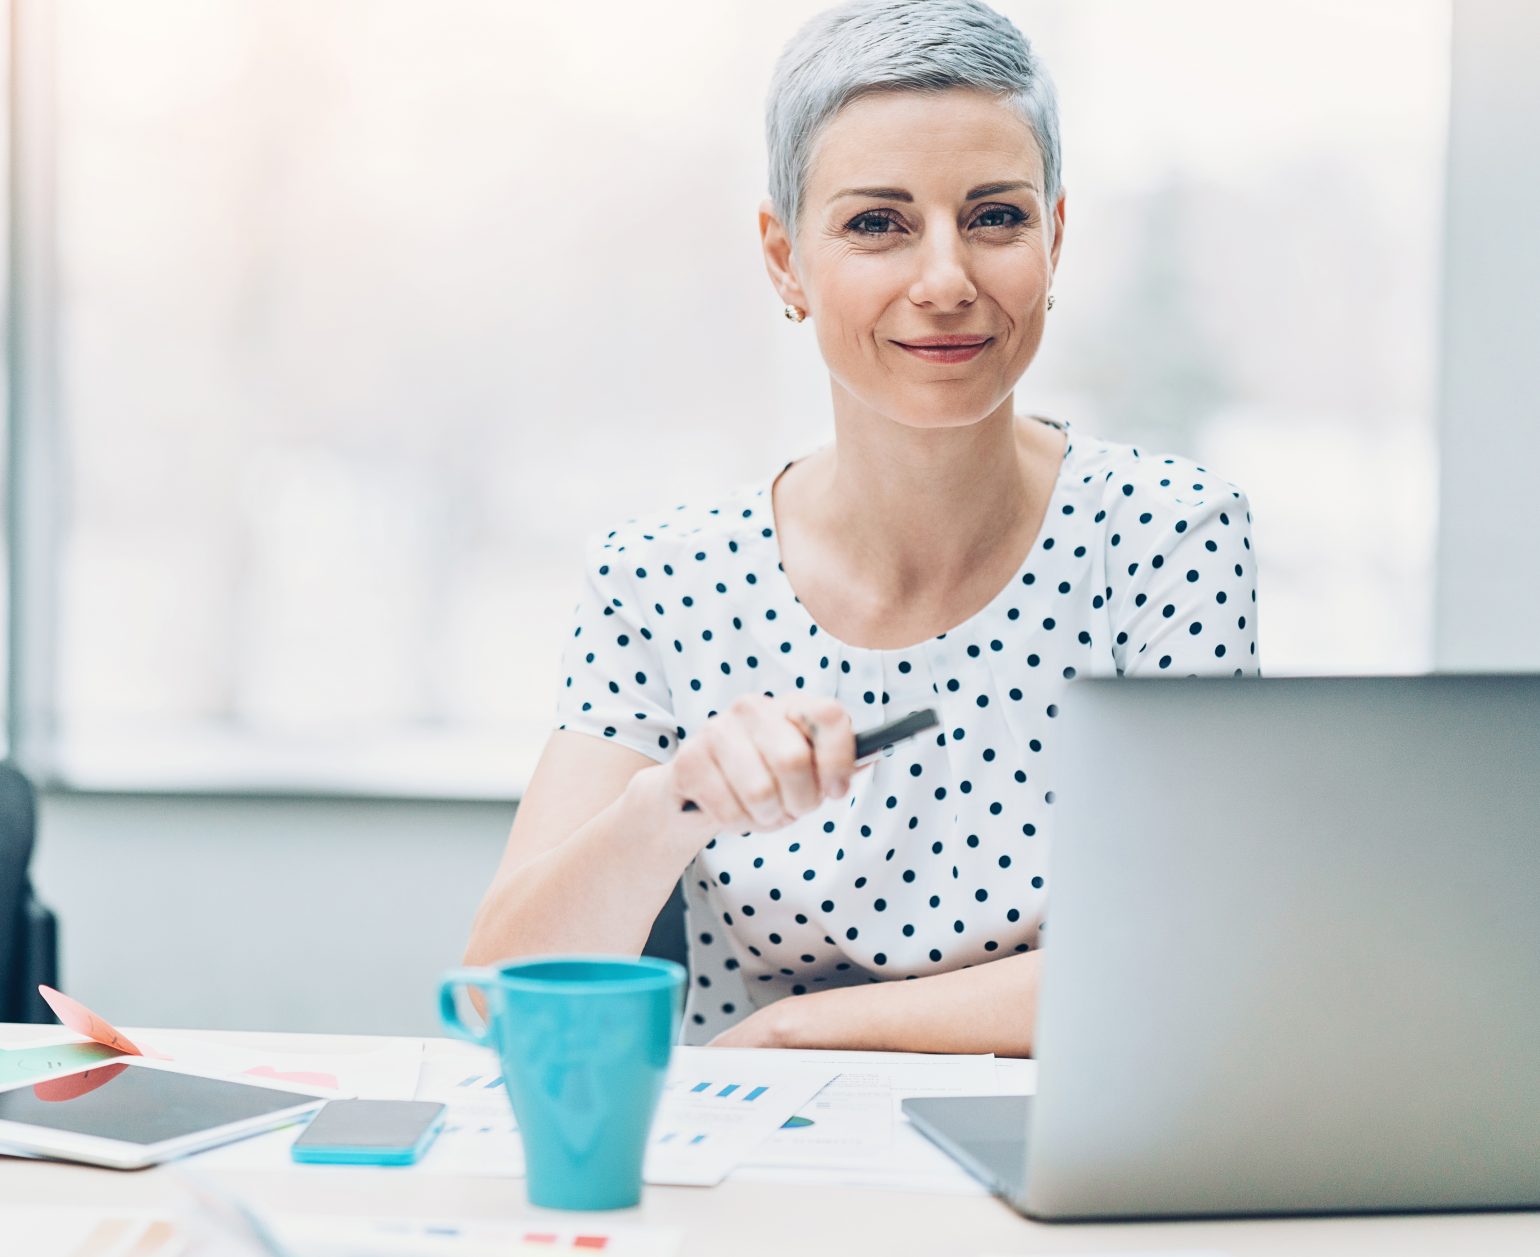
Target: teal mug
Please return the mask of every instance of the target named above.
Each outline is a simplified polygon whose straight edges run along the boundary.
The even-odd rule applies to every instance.
[[[640,1198],[643,1157],[683,1012],[685,970],[675,962],[647,957],[551,956],[515,960],[499,966],[450,971],[441,985],[439,1011],[450,1033],[496,1051],[525,1152],[528,1201],[537,1206],[576,1210],[614,1209],[636,1205]],[[468,1025],[460,1017],[457,990],[466,985],[484,993],[487,1010],[486,1029]]]

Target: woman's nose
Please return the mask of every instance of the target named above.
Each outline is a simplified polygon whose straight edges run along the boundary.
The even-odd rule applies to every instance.
[[[965,243],[955,230],[929,231],[918,252],[918,272],[910,288],[910,297],[913,302],[944,312],[967,306],[975,300],[977,292],[969,273]]]

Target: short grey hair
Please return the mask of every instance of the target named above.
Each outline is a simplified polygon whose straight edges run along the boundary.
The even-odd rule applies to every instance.
[[[776,64],[768,94],[766,118],[770,198],[774,214],[794,239],[814,145],[825,124],[843,107],[858,97],[891,90],[938,91],[960,87],[1000,93],[1030,127],[1043,157],[1046,211],[1050,230],[1062,174],[1057,97],[1051,80],[1023,34],[1010,20],[977,0],[853,0],[813,16],[789,41]]]

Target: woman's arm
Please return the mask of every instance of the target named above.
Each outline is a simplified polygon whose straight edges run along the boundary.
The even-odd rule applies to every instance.
[[[569,731],[554,732],[519,806],[501,864],[477,914],[464,959],[474,965],[518,956],[569,952],[638,954],[680,874],[699,850],[719,831],[773,831],[831,798],[845,797],[853,770],[854,739],[848,713],[833,699],[780,700],[746,694],[710,720],[664,764],[607,740]],[[697,810],[681,811],[686,798],[697,804]]]
[[[832,1048],[943,1053],[994,1053],[1001,1056],[1032,1057],[1042,956],[1041,950],[916,979],[825,990],[783,998],[759,1010],[714,1039],[711,1046],[746,1047]]]
[[[567,952],[640,954],[655,918],[688,862],[710,834],[711,822],[697,813],[681,815],[663,778],[667,770],[638,752],[574,732],[553,733],[520,802],[500,865],[475,917],[464,960],[478,965],[523,955]]]

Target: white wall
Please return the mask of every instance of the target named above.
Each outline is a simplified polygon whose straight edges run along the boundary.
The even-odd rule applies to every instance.
[[[120,1024],[417,1034],[437,1033],[436,992],[440,971],[459,962],[472,912],[495,867],[513,812],[512,804],[46,795],[39,799],[39,842],[33,872],[39,893],[61,918],[62,981],[66,990]]]
[[[1440,411],[1441,504],[1435,611],[1435,666],[1441,670],[1484,669],[1530,671],[1540,668],[1540,392],[1540,236],[1540,168],[1535,161],[1540,125],[1540,7],[1525,0],[1455,0],[1447,206],[1443,354]]]

